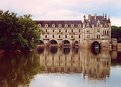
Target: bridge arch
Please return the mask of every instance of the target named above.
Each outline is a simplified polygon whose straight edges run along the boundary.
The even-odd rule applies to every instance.
[[[91,49],[92,53],[96,54],[100,53],[101,49],[101,44],[97,41],[95,41],[91,43]]]
[[[70,48],[71,46],[71,44],[69,40],[63,40],[62,43],[64,48]]]
[[[74,48],[75,46],[75,48],[79,46],[79,42],[78,41],[74,41],[73,46]]]
[[[63,40],[63,44],[71,44],[69,40]]]
[[[40,40],[39,39],[39,44],[42,45],[44,45],[44,41]]]
[[[59,43],[55,40],[53,39],[48,42],[51,44],[57,44]]]

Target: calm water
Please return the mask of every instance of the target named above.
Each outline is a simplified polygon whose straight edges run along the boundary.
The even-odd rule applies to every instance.
[[[41,49],[40,48],[39,53],[35,52],[30,53],[18,54],[10,54],[4,55],[0,54],[0,87],[121,87],[121,53],[115,51],[111,52],[107,51],[103,51],[98,54],[94,53],[89,50],[75,49],[68,49],[51,48],[49,49]]]

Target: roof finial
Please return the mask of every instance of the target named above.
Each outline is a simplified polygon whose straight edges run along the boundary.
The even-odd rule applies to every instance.
[[[107,18],[107,14],[105,14],[105,18]]]
[[[83,15],[84,19],[86,18],[85,14],[84,17]]]

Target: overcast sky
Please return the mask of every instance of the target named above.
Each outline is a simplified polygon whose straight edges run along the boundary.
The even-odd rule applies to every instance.
[[[121,0],[1,0],[0,5],[0,9],[3,10],[9,10],[18,13],[20,15],[26,14],[30,14],[32,15],[32,19],[37,20],[83,20],[83,16],[84,14],[86,15],[90,14],[94,15],[96,13],[98,15],[103,15],[105,12],[111,19],[112,25],[114,25],[121,26]]]

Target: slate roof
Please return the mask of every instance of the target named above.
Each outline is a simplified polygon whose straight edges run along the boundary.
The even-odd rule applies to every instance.
[[[71,27],[71,24],[74,24],[74,27],[78,27],[78,26],[80,23],[82,27],[83,25],[83,24],[81,20],[42,20],[38,21],[34,21],[38,24],[41,24],[41,27],[45,27],[45,24],[48,24],[48,27],[52,27],[52,24],[55,24],[55,28],[56,26],[57,28],[60,23],[62,26],[63,27],[65,27],[65,23],[66,25],[67,23],[68,27]]]
[[[41,24],[41,27],[45,27],[45,24],[48,24],[48,27],[52,27],[52,24],[55,24],[55,28],[56,27],[60,26],[58,25],[61,24],[61,27],[65,27],[65,23],[66,25],[67,23],[68,27],[71,27],[71,24],[75,25],[74,26],[74,27],[78,27],[78,26],[80,23],[82,28],[84,24],[86,28],[87,27],[91,27],[91,29],[93,24],[95,28],[96,27],[98,22],[103,25],[103,28],[105,24],[106,25],[108,26],[108,23],[111,23],[110,19],[108,17],[108,20],[106,16],[94,16],[88,15],[88,20],[87,18],[86,20],[84,16],[84,20],[83,22],[80,20],[36,20],[34,21],[38,24]]]

